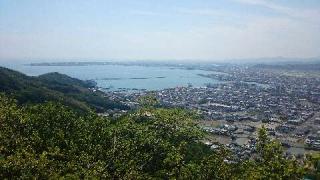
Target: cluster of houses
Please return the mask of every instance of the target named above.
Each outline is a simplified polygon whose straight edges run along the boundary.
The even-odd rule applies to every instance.
[[[316,136],[308,136],[305,141],[305,143],[309,149],[310,148],[316,150],[320,150],[320,135]]]
[[[255,128],[245,123],[252,122],[260,122],[268,124],[275,124],[275,126],[268,129],[270,135],[286,139],[287,137],[304,138],[306,146],[311,148],[320,150],[320,144],[318,136],[315,136],[315,132],[320,126],[320,86],[320,77],[289,76],[271,71],[267,71],[259,69],[239,67],[234,66],[230,68],[220,69],[222,73],[218,73],[206,75],[200,75],[219,80],[221,83],[209,84],[204,87],[191,87],[193,86],[171,88],[152,92],[163,106],[172,107],[179,107],[197,112],[205,121],[224,121],[229,122],[218,127],[204,127],[205,130],[216,135],[226,136],[234,136],[240,131],[248,131],[255,132]],[[139,106],[139,98],[149,93],[146,91],[138,92],[111,92],[107,95],[112,99],[122,102],[133,108]],[[237,149],[245,148],[245,144],[240,147],[235,142],[230,148]],[[237,125],[231,125],[236,122],[244,124],[248,129],[239,128]]]

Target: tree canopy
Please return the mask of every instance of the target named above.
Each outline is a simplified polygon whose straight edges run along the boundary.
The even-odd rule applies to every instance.
[[[191,113],[180,109],[169,109],[146,106],[142,108],[115,119],[110,119],[90,113],[80,115],[72,109],[58,103],[47,102],[49,103],[30,105],[18,105],[15,100],[1,94],[0,99],[0,179],[22,179],[37,178],[41,179],[54,178],[66,178],[77,179],[82,178],[143,179],[301,179],[305,173],[304,169],[312,169],[314,176],[318,173],[314,168],[318,168],[319,161],[315,160],[306,168],[293,159],[288,159],[283,155],[283,151],[279,143],[268,138],[264,129],[260,130],[255,157],[248,160],[238,161],[234,160],[234,155],[227,148],[223,147],[213,150],[202,142],[204,133],[197,123],[197,117]]]
[[[19,104],[38,103],[42,103],[50,101],[57,102],[71,107],[80,112],[87,112],[93,110],[99,112],[103,112],[109,109],[129,109],[126,105],[107,98],[103,92],[92,89],[96,87],[93,81],[84,81],[58,73],[49,73],[41,75],[37,77],[29,76],[16,71],[1,67],[0,68],[0,92],[4,92],[17,100]]]

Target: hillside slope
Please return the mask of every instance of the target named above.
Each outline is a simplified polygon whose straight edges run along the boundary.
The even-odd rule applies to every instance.
[[[57,101],[61,103],[79,110],[80,111],[88,111],[92,109],[98,112],[102,112],[108,109],[112,109],[116,108],[121,109],[127,109],[127,107],[120,103],[112,101],[105,97],[103,92],[98,91],[94,92],[88,88],[95,87],[95,83],[91,81],[84,81],[77,79],[69,77],[69,76],[57,73],[50,73],[42,75],[35,77],[28,76],[19,72],[11,70],[6,68],[0,67],[0,91],[12,96],[17,99],[19,103],[23,104],[30,103],[41,103],[49,101]]]

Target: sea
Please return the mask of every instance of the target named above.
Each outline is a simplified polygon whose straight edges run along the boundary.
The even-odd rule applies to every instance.
[[[163,66],[152,66],[130,65],[131,66],[123,65],[100,65],[72,66],[68,65],[64,66],[32,66],[28,64],[16,63],[1,64],[11,69],[16,70],[30,76],[36,76],[51,72],[58,72],[82,80],[94,80],[99,88],[106,91],[120,91],[143,90],[160,90],[170,88],[189,86],[198,87],[203,87],[209,84],[215,84],[220,83],[220,81],[213,79],[201,76],[198,74],[210,74],[214,72],[194,69],[186,69],[177,67]]]

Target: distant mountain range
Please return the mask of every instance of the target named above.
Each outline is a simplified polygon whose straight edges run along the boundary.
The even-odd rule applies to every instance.
[[[94,110],[98,112],[103,112],[107,110],[116,108],[121,109],[127,109],[127,107],[119,102],[115,102],[108,99],[103,92],[92,90],[95,86],[95,81],[83,81],[78,79],[72,78],[66,75],[57,73],[50,73],[38,76],[39,77],[28,76],[19,72],[12,70],[6,68],[0,67],[0,91],[12,96],[17,99],[20,104],[33,103],[41,103],[49,101],[56,101],[80,111],[85,112],[90,110]]]
[[[254,58],[224,59],[208,60],[210,59],[204,60],[198,59],[176,60],[133,60],[127,61],[123,60],[115,61],[96,61],[92,60],[80,61],[72,60],[68,61],[46,62],[38,62],[26,64],[32,66],[80,66],[103,65],[120,65],[129,66],[133,65],[148,66],[179,66],[186,65],[213,64],[211,63],[220,64],[259,64],[298,64],[307,64],[320,63],[320,57],[306,58],[299,58],[277,57],[267,57],[263,58]]]

